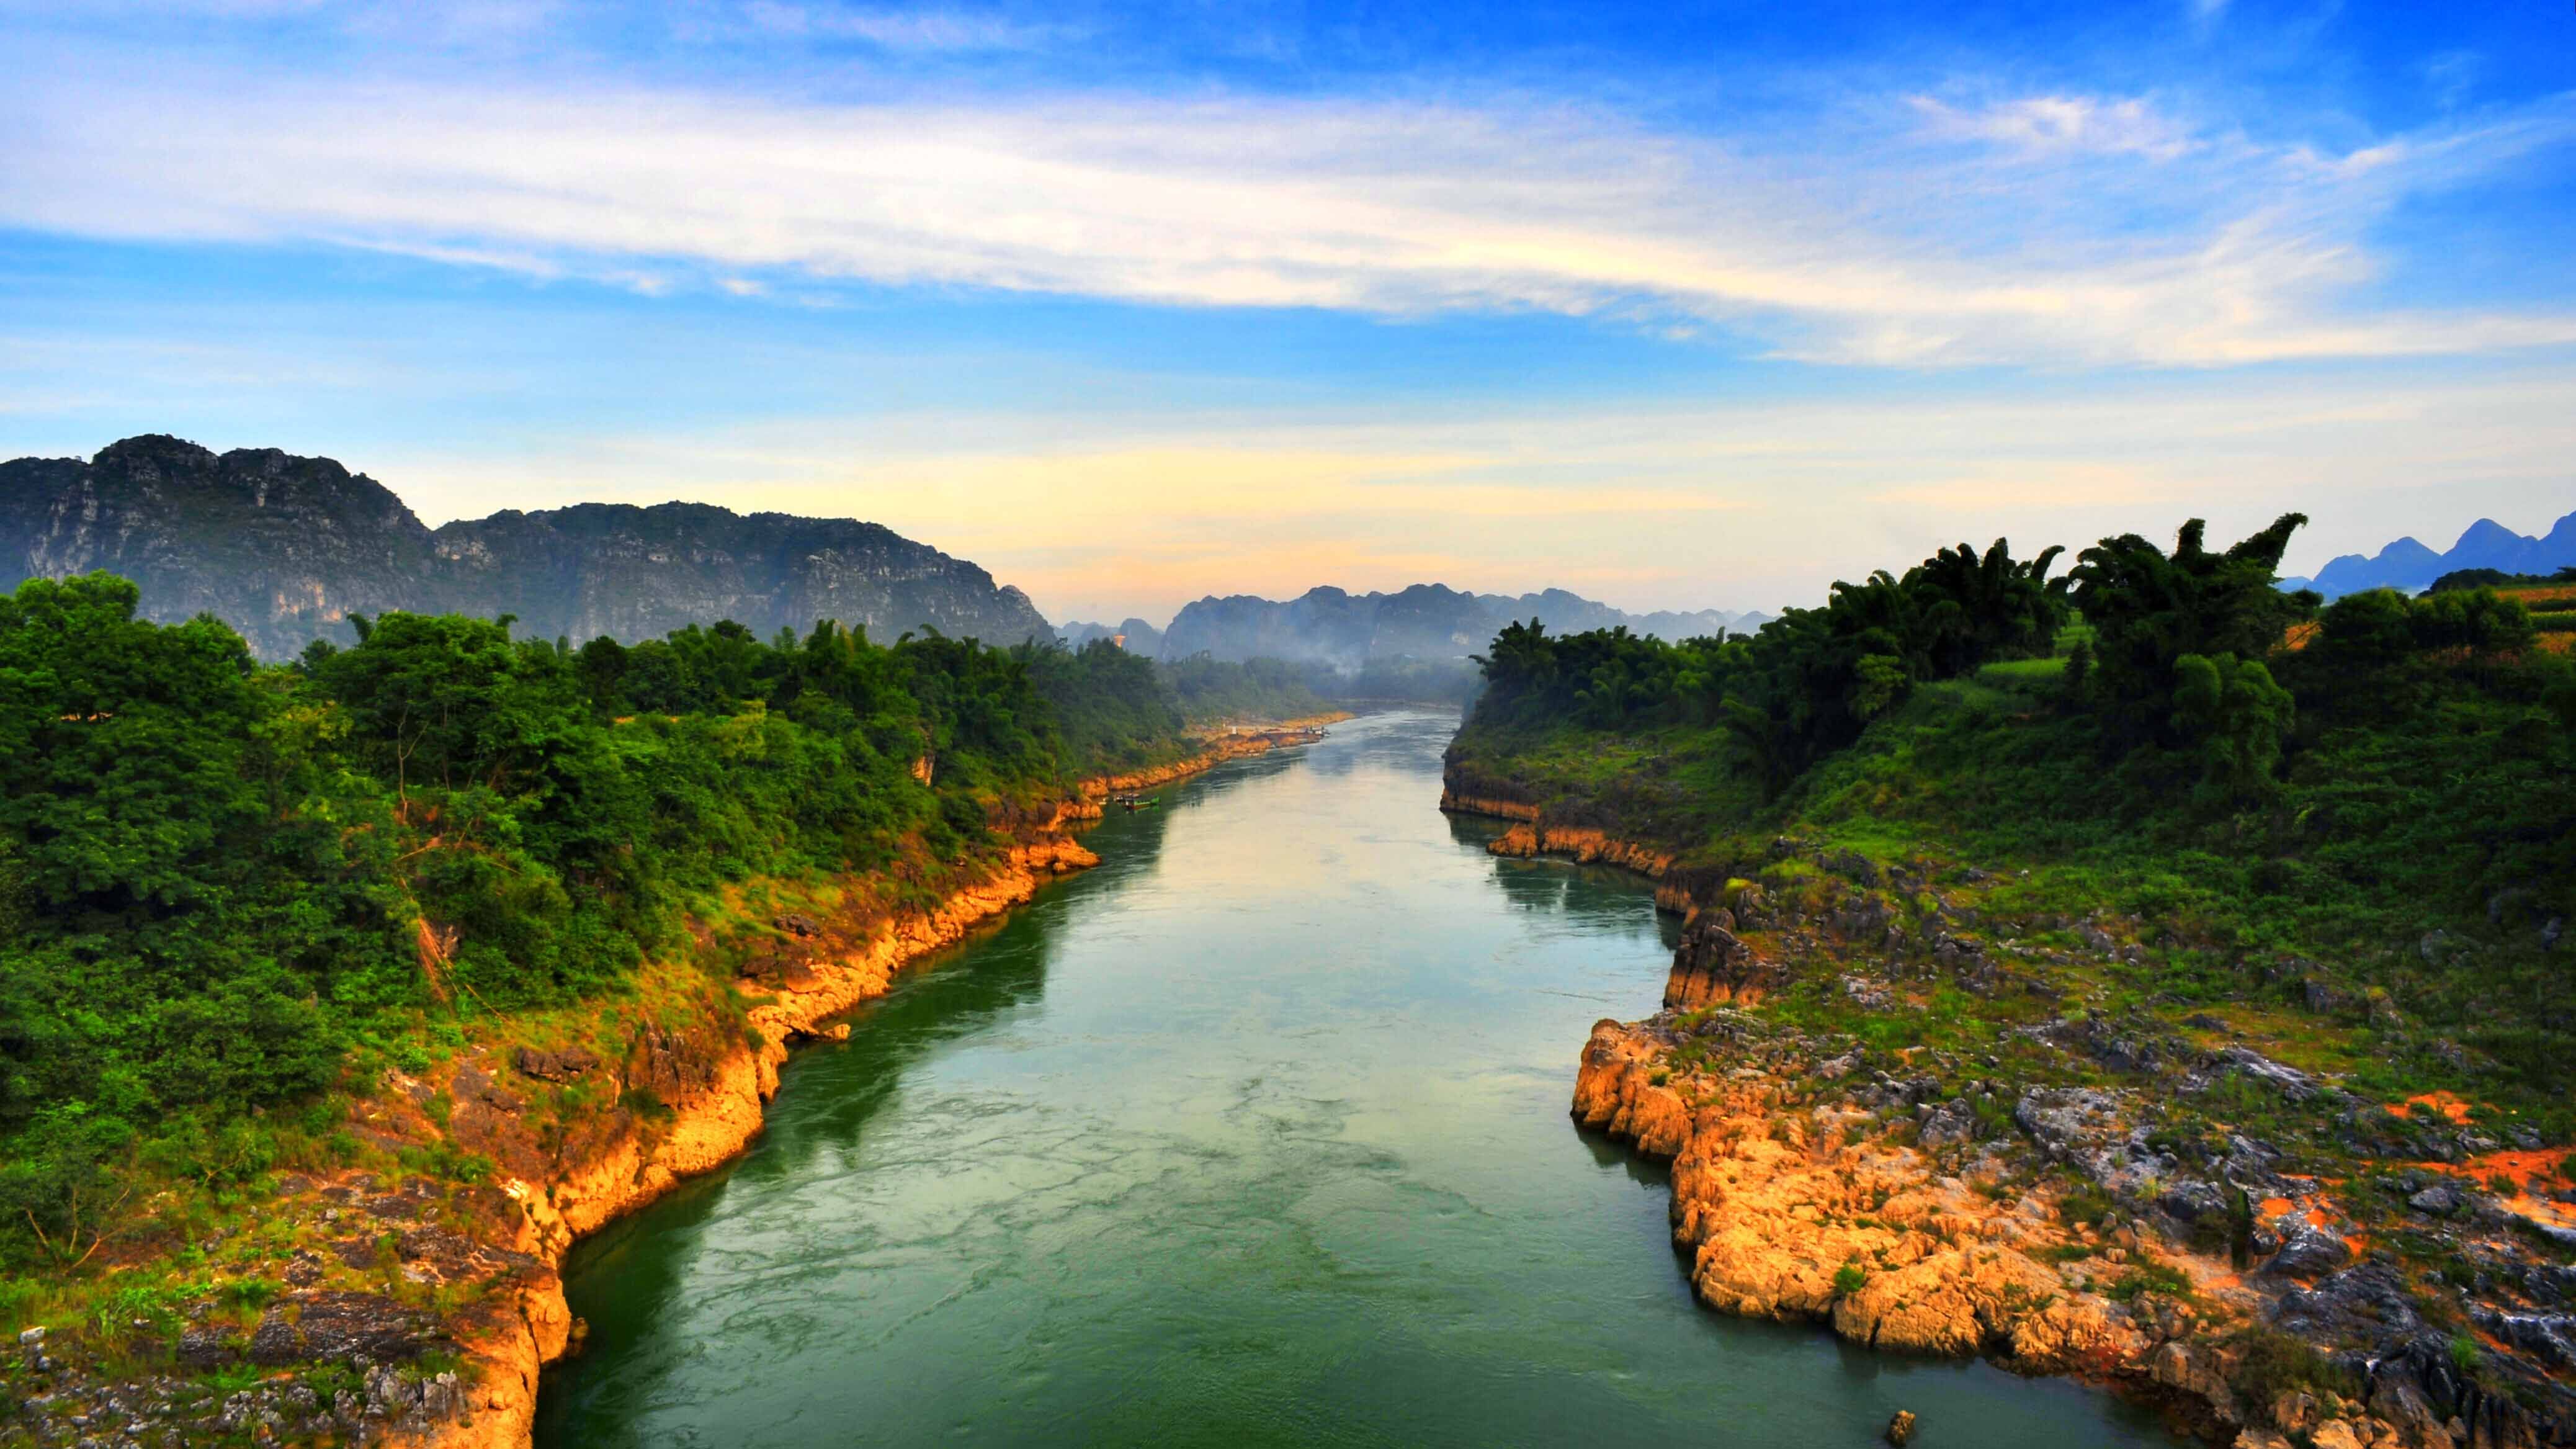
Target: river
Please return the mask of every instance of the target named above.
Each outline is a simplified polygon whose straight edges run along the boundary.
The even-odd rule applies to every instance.
[[[1898,1407],[1922,1416],[1918,1446],[2170,1445],[2148,1417],[2095,1392],[1966,1363],[1895,1358],[1845,1346],[1818,1327],[1728,1320],[1695,1305],[1669,1241],[1664,1173],[1568,1120],[1575,1058],[1596,1018],[1643,1016],[1658,1003],[1674,929],[1633,876],[1485,855],[1493,824],[1439,815],[1439,758],[1455,716],[1404,712],[1348,721],[1319,746],[1234,762],[1162,792],[1159,809],[1104,820],[1086,839],[1104,861],[922,968],[856,1019],[850,1041],[804,1051],[788,1066],[764,1136],[744,1158],[586,1241],[566,1267],[571,1307],[591,1325],[586,1353],[549,1371],[536,1437],[540,1446],[1153,1445],[1869,1445]]]

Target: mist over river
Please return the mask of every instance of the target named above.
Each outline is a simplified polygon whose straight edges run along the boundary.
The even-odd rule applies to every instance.
[[[1485,854],[1495,824],[1440,815],[1440,756],[1456,717],[1416,712],[1354,719],[1318,746],[1234,762],[1161,792],[1157,809],[1109,818],[1084,838],[1104,860],[914,974],[855,1020],[850,1041],[804,1051],[788,1067],[764,1137],[740,1162],[601,1232],[567,1263],[570,1304],[591,1326],[587,1352],[549,1371],[536,1437],[540,1446],[1157,1445],[1866,1445],[1899,1407],[1921,1415],[1918,1446],[2169,1445],[2150,1418],[2066,1381],[2025,1381],[1980,1364],[1895,1358],[1844,1346],[1819,1327],[1736,1322],[1696,1306],[1670,1244],[1664,1172],[1568,1121],[1575,1058],[1596,1018],[1645,1016],[1660,1000],[1672,930],[1639,877]]]

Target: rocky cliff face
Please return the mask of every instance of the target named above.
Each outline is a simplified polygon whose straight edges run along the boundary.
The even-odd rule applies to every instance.
[[[1183,608],[1164,633],[1160,657],[1172,661],[1203,652],[1234,662],[1257,657],[1324,663],[1350,673],[1376,659],[1456,660],[1484,650],[1504,624],[1536,618],[1556,633],[1625,626],[1634,632],[1672,639],[1754,629],[1769,616],[1719,612],[1631,614],[1560,590],[1514,596],[1466,593],[1437,585],[1417,585],[1392,594],[1353,595],[1336,588],[1318,588],[1284,603],[1246,595],[1204,598]]]
[[[157,434],[123,440],[90,460],[22,459],[0,465],[0,585],[107,569],[139,584],[144,616],[170,622],[207,611],[229,622],[266,658],[290,657],[313,638],[351,639],[347,616],[399,609],[517,615],[522,632],[583,640],[605,634],[630,643],[691,624],[731,619],[764,634],[831,618],[886,638],[926,627],[1003,644],[1052,633],[1020,590],[997,585],[986,571],[873,524],[673,503],[648,508],[595,504],[535,513],[511,511],[430,530],[387,488],[328,459],[297,458],[273,449],[214,452]]]

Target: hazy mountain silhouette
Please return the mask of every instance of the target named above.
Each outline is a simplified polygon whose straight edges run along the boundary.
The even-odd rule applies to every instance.
[[[2437,552],[2412,537],[2398,539],[2371,556],[2351,554],[2334,558],[2311,579],[2287,577],[2280,582],[2284,589],[2312,587],[2329,598],[2382,586],[2414,593],[2430,586],[2440,576],[2460,569],[2489,568],[2508,573],[2545,574],[2576,562],[2576,511],[2560,518],[2548,533],[2537,538],[2520,534],[2484,517],[2472,524],[2448,552]]]

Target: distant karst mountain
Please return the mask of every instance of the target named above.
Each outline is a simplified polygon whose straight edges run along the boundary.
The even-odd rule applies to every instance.
[[[1159,657],[1164,632],[1141,618],[1131,617],[1116,626],[1093,622],[1070,622],[1058,627],[1057,636],[1068,648],[1079,649],[1096,639],[1109,638],[1128,651],[1151,657]]]
[[[263,658],[289,658],[315,637],[351,640],[347,616],[395,609],[516,615],[522,634],[636,640],[728,618],[764,634],[830,617],[885,639],[923,628],[1005,644],[1053,632],[1025,595],[974,566],[870,523],[766,513],[744,515],[704,504],[584,505],[538,512],[511,510],[430,530],[386,487],[333,461],[262,449],[216,453],[173,437],[149,434],[115,443],[90,460],[23,458],[0,465],[0,590],[28,578],[110,570],[138,583],[144,616],[170,622],[206,611],[231,623]]]
[[[2329,598],[2383,586],[2411,593],[2425,589],[2444,574],[2465,569],[2493,569],[2509,574],[2545,574],[2576,563],[2576,511],[2560,518],[2547,534],[2536,538],[2516,533],[2492,520],[2482,518],[2468,528],[2448,552],[2437,553],[2411,536],[2394,541],[2369,558],[2354,553],[2333,559],[2312,579],[2284,578],[2282,589],[2312,588]]]
[[[1173,661],[1203,652],[1223,661],[1268,657],[1356,672],[1375,660],[1449,661],[1484,651],[1504,624],[1536,618],[1559,633],[1624,626],[1633,632],[1671,639],[1715,634],[1724,628],[1747,633],[1771,616],[1713,611],[1631,614],[1559,589],[1518,596],[1468,593],[1426,583],[1395,592],[1358,595],[1325,586],[1284,602],[1243,595],[1205,598],[1184,607],[1161,635],[1159,657]]]

